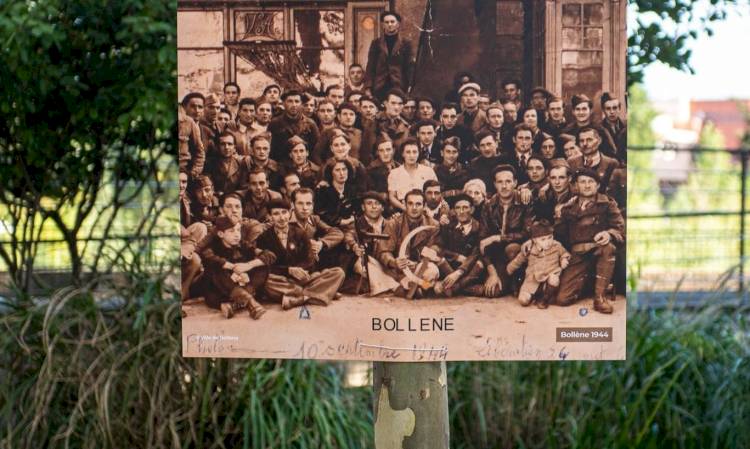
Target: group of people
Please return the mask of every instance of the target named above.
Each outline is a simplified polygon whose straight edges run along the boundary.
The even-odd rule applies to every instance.
[[[518,80],[503,82],[503,99],[494,102],[470,73],[457,73],[455,84],[442,100],[407,95],[411,56],[410,44],[398,35],[400,16],[388,11],[381,18],[384,34],[372,43],[367,66],[350,65],[346,85],[329,85],[320,94],[268,85],[258,97],[244,96],[237,83],[226,83],[222,94],[190,92],[181,100],[179,117],[182,278],[182,298],[204,297],[207,305],[221,310],[227,318],[244,309],[256,320],[266,311],[262,302],[279,302],[284,310],[309,303],[327,305],[341,297],[341,292],[376,295],[384,292],[409,297],[479,296],[493,298],[513,294],[523,306],[569,305],[591,295],[596,312],[613,313],[611,298],[624,289],[626,123],[621,116],[621,100],[606,93],[599,99],[603,115],[595,118],[593,101],[584,95],[574,95],[570,103],[540,87],[532,90],[526,101]]]

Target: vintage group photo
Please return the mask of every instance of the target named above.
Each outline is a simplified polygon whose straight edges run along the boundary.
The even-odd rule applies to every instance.
[[[248,6],[224,1],[178,2],[178,78],[181,275],[184,355],[202,357],[260,357],[382,360],[621,359],[625,356],[627,102],[625,76],[625,2],[461,0],[303,2],[266,0]]]

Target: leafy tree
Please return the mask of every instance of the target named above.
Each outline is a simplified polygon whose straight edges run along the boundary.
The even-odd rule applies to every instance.
[[[629,27],[627,60],[628,64],[628,85],[643,82],[643,71],[651,63],[659,61],[678,70],[695,73],[689,62],[692,53],[688,47],[689,43],[704,34],[711,36],[713,32],[712,24],[717,21],[724,20],[742,0],[676,0],[672,1],[652,0],[628,0],[629,8],[628,14],[635,17]]]
[[[103,239],[108,236],[123,207],[147,190],[156,196],[163,190],[157,173],[166,156],[176,153],[172,129],[175,122],[176,2],[159,0],[121,0],[110,2],[94,0],[50,0],[28,1],[13,0],[0,3],[0,143],[0,216],[6,226],[11,243],[0,246],[0,256],[17,285],[27,288],[41,229],[52,225],[67,245],[74,280],[79,281],[84,270],[84,251],[92,251],[97,261],[102,249],[80,246],[82,234],[87,229],[90,237],[96,228]],[[145,232],[147,226],[143,221],[132,233]],[[155,207],[149,214],[153,218],[160,213]]]

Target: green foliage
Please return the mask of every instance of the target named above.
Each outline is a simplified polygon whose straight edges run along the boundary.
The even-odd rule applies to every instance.
[[[690,43],[705,34],[712,35],[712,24],[717,21],[724,20],[738,2],[734,0],[710,0],[706,1],[690,0],[663,1],[658,0],[628,0],[629,9],[628,13],[635,16],[629,29],[627,58],[628,66],[628,85],[643,82],[643,72],[646,66],[657,61],[679,70],[695,73],[689,62],[692,52],[688,47]]]
[[[344,389],[341,364],[308,361],[187,359],[181,357],[179,295],[161,280],[138,278],[116,289],[127,300],[122,308],[98,308],[87,290],[62,290],[47,304],[32,308],[20,307],[0,314],[0,423],[0,449],[51,448],[197,448],[372,448],[371,390],[366,388]],[[750,446],[746,425],[750,420],[750,326],[747,309],[732,310],[711,307],[691,312],[629,310],[627,362],[448,363],[452,445],[456,449],[512,447],[531,448],[737,448]]]
[[[74,279],[78,281],[83,270],[84,246],[79,241],[90,217],[106,239],[122,208],[148,190],[149,198],[156,199],[165,189],[158,183],[165,168],[164,160],[173,160],[176,153],[172,129],[175,122],[176,31],[175,0],[126,0],[111,2],[91,0],[58,0],[0,2],[0,110],[0,219],[11,224],[9,245],[0,245],[0,257],[19,288],[27,287],[42,232],[53,228],[66,247]],[[153,203],[148,209],[154,219],[159,216]],[[98,261],[101,246],[91,250]],[[136,224],[133,231],[137,234],[143,226]]]

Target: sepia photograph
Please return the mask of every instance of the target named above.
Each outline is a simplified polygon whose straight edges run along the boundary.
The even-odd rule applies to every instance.
[[[398,0],[384,1],[263,1],[250,3],[209,0],[180,1],[177,14],[180,232],[183,355],[190,357],[281,358],[404,361],[490,360],[616,360],[625,358],[627,104],[625,3],[617,1]]]

